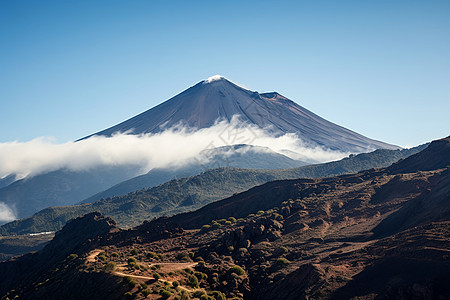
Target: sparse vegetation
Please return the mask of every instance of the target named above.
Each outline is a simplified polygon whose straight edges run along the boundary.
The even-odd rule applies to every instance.
[[[193,288],[198,288],[199,286],[198,278],[196,276],[192,275],[191,274],[188,278],[188,280],[187,284]]]
[[[276,266],[279,267],[284,267],[290,264],[290,261],[288,259],[284,258],[278,258],[275,263]]]
[[[232,275],[233,273],[238,275],[240,276],[245,275],[245,272],[243,268],[239,266],[235,265],[236,266],[232,266],[229,270],[229,271]]]
[[[116,263],[114,262],[108,262],[104,267],[104,271],[107,272],[113,272],[116,268]]]

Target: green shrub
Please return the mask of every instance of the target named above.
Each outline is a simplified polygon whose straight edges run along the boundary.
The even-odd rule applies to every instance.
[[[154,273],[153,276],[153,277],[155,280],[159,280],[160,279],[160,275],[158,273]]]
[[[288,259],[284,258],[278,258],[275,263],[276,266],[278,267],[282,267],[286,266],[290,264],[290,261]]]
[[[225,221],[225,223],[223,224],[230,226],[228,225],[232,225],[232,222],[230,221]]]
[[[235,223],[237,221],[236,218],[232,217],[229,217],[227,220],[233,223]]]
[[[179,282],[177,281],[173,281],[172,284],[173,287],[176,288],[179,286]]]
[[[239,266],[235,265],[236,266],[232,266],[229,270],[229,271],[232,275],[233,273],[238,275],[240,276],[245,275],[245,272],[243,268]]]
[[[129,276],[124,276],[122,280],[123,282],[127,284],[131,281],[132,281],[132,278]]]
[[[115,252],[114,252],[110,255],[113,257],[119,257],[119,254]]]
[[[197,280],[207,279],[207,274],[200,272],[195,272],[194,275],[195,276],[199,279]]]
[[[167,299],[171,296],[171,292],[164,289],[161,289],[159,293],[163,299]]]
[[[216,221],[212,221],[211,225],[213,229],[216,229],[221,227],[222,225]]]
[[[211,225],[206,224],[201,227],[201,231],[208,231],[211,227]]]
[[[207,294],[203,291],[201,290],[197,290],[193,292],[192,295],[194,298],[199,298]]]
[[[110,272],[114,271],[116,267],[116,263],[114,262],[108,262],[104,267],[104,271],[109,272]]]
[[[107,260],[105,259],[107,258],[103,255],[99,255],[98,258],[103,261]]]
[[[145,289],[144,290],[148,288],[148,285],[146,283],[142,283],[139,285],[143,288],[141,289]]]
[[[154,258],[157,257],[157,254],[153,252],[147,252],[146,255],[146,257],[150,258]]]
[[[72,260],[79,258],[78,257],[78,255],[76,254],[71,254],[67,257]]]
[[[219,291],[214,291],[212,292],[211,293],[211,294],[214,298],[216,300],[226,300],[226,298],[225,294]]]
[[[125,276],[124,278],[123,276],[123,282],[129,286],[130,288],[134,288],[137,283],[129,276]]]
[[[151,294],[150,290],[146,289],[145,288],[142,292],[143,296],[146,297]]]
[[[126,292],[124,295],[125,297],[129,299],[133,298],[133,294],[130,292]]]
[[[191,259],[193,259],[195,254],[193,253],[195,252],[189,252],[188,254]]]
[[[132,257],[128,258],[127,262],[130,264],[131,263],[136,263],[136,259]]]
[[[183,290],[181,294],[180,300],[190,300],[190,298],[189,294],[185,291]]]
[[[132,249],[131,251],[131,255],[138,255],[138,251],[136,249]]]
[[[190,275],[188,278],[188,285],[192,287],[193,288],[197,288],[199,287],[199,283],[197,277],[193,275]]]
[[[157,270],[158,268],[154,265],[153,264],[150,268],[153,270]]]
[[[257,212],[257,215],[263,215],[265,212],[262,210],[261,210]]]

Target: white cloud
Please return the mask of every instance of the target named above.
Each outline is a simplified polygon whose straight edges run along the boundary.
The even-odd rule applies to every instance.
[[[0,202],[0,224],[10,222],[16,219],[17,219],[15,214],[12,208],[9,207],[9,206],[2,202]]]
[[[178,126],[156,134],[137,135],[125,134],[117,134],[111,137],[97,136],[76,142],[57,143],[48,138],[39,138],[26,142],[14,142],[0,143],[0,178],[10,174],[16,174],[23,177],[64,168],[71,170],[85,170],[106,165],[137,165],[142,167],[142,173],[156,167],[179,167],[194,161],[201,151],[205,149],[236,144],[248,144],[267,147],[277,152],[282,152],[310,162],[323,162],[339,159],[349,154],[316,147],[310,147],[306,145],[294,134],[288,134],[278,137],[271,136],[267,131],[260,128],[242,123],[235,117],[229,122],[221,121],[210,127],[197,130]]]

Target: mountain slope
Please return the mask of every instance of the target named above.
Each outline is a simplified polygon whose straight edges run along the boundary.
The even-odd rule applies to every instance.
[[[130,131],[134,134],[151,133],[157,133],[165,129],[181,124],[191,127],[198,128],[210,127],[218,120],[224,119],[229,121],[235,115],[239,115],[242,121],[256,125],[262,128],[270,127],[273,134],[278,135],[285,133],[295,133],[305,142],[311,146],[321,146],[334,150],[357,153],[381,148],[390,149],[397,149],[398,147],[370,139],[350,130],[330,122],[322,118],[275,92],[267,93],[259,93],[244,89],[222,77],[216,76],[199,83],[155,107],[119,124],[99,132],[95,134],[109,136],[116,132],[126,132]]]
[[[167,297],[199,298],[206,293],[215,299],[233,298],[246,299],[448,299],[450,295],[448,280],[450,276],[450,216],[435,209],[427,211],[428,218],[422,218],[421,211],[412,212],[411,219],[417,219],[400,229],[394,226],[387,228],[383,237],[377,236],[374,230],[380,222],[419,199],[439,205],[441,211],[450,211],[450,202],[447,198],[450,175],[448,164],[450,157],[441,155],[444,147],[435,144],[424,153],[435,157],[420,164],[426,171],[400,173],[392,168],[372,169],[357,173],[328,178],[283,180],[270,182],[247,191],[208,205],[197,211],[151,221],[129,230],[119,230],[111,219],[93,213],[68,223],[42,251],[0,264],[0,275],[7,280],[0,281],[0,294],[13,298],[38,299],[78,298],[139,299]],[[407,168],[419,158],[426,158],[423,154],[398,162],[397,168]],[[437,169],[425,165],[430,161]]]
[[[284,170],[252,170],[225,168],[210,170],[196,176],[169,181],[162,185],[121,196],[103,199],[94,203],[62,207],[54,207],[45,209],[28,218],[11,222],[0,227],[0,235],[21,234],[59,230],[68,220],[93,211],[99,211],[114,218],[120,226],[128,227],[137,225],[144,220],[165,215],[171,215],[182,212],[190,211],[210,203],[267,182],[278,179],[309,178],[314,178],[352,173],[371,168],[385,167],[400,159],[415,153],[427,146],[423,145],[412,149],[396,150],[377,150],[371,153],[365,153],[350,157],[339,161]]]

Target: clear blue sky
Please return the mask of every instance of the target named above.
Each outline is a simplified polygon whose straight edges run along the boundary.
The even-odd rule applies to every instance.
[[[201,80],[217,73],[252,90],[263,91],[275,90],[329,120],[370,137],[403,146],[415,145],[450,134],[450,1],[149,1],[5,1],[0,1],[0,142],[25,141],[42,136],[53,136],[60,142],[77,139],[120,122],[162,102]]]

